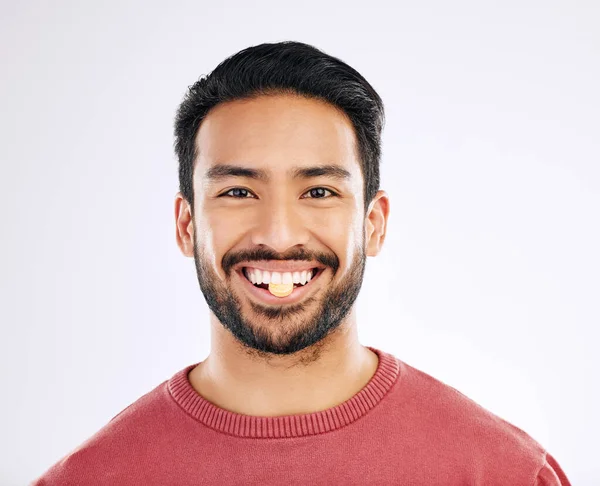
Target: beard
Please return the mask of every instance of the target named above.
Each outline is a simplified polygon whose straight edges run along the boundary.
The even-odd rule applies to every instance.
[[[347,275],[337,284],[324,282],[325,288],[318,292],[320,299],[316,296],[306,297],[299,303],[279,306],[258,304],[253,301],[248,301],[255,317],[249,318],[243,314],[241,301],[232,291],[231,280],[232,268],[235,264],[248,261],[269,260],[299,260],[312,262],[317,261],[332,271],[332,281],[339,270],[339,260],[334,254],[312,253],[302,250],[287,254],[283,257],[267,249],[258,249],[225,254],[222,260],[222,266],[227,276],[226,282],[222,282],[205,257],[198,249],[195,231],[194,236],[194,258],[199,285],[209,307],[220,322],[234,337],[249,354],[257,353],[263,356],[271,354],[282,355],[290,355],[315,345],[324,343],[325,338],[340,330],[340,326],[352,308],[362,285],[366,261],[364,246],[360,247],[355,253]],[[268,321],[267,325],[260,325],[259,321]],[[313,353],[318,353],[316,346]]]

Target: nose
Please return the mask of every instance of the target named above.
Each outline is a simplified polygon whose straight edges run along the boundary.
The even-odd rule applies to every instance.
[[[283,253],[290,248],[297,245],[306,245],[309,240],[309,232],[301,213],[292,200],[281,202],[272,203],[267,207],[261,208],[257,224],[252,233],[252,243],[255,245],[265,245],[280,253]]]

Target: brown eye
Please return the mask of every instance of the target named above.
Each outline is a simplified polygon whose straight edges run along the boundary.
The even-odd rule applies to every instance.
[[[333,196],[336,196],[337,194],[330,190],[322,187],[318,187],[316,188],[311,189],[304,194],[310,194],[310,198],[325,198]],[[327,196],[326,193],[330,193],[331,195],[332,196]]]
[[[251,194],[250,191],[244,188],[238,188],[240,187],[236,188],[233,188],[226,192],[222,194],[218,197],[224,196],[228,196],[231,192],[233,194],[230,197],[242,199],[240,198],[248,198],[248,195]]]

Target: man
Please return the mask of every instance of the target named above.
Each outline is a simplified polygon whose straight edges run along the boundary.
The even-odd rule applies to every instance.
[[[368,82],[353,68],[311,46],[296,41],[250,47],[225,60],[212,73],[192,86],[178,110],[175,126],[180,185],[175,201],[176,238],[183,255],[194,258],[200,287],[211,311],[211,351],[207,358],[180,371],[121,412],[91,438],[50,469],[35,484],[153,485],[254,484],[569,485],[568,480],[554,458],[527,434],[474,403],[459,392],[381,350],[359,344],[354,304],[361,286],[367,256],[377,256],[385,239],[389,210],[388,196],[379,187],[380,138],[384,119],[383,102]]]

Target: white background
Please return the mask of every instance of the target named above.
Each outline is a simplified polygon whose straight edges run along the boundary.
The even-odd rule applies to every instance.
[[[383,141],[382,186],[391,196],[389,232],[382,255],[370,259],[358,307],[360,342],[383,349],[446,382],[529,433],[554,455],[575,485],[600,484],[597,438],[600,433],[598,376],[600,205],[600,8],[596,1],[434,2],[224,2],[182,2],[80,2],[2,2],[0,22],[0,82],[1,322],[0,484],[26,484],[98,430],[123,408],[187,365],[203,360],[209,352],[208,309],[199,288],[192,259],[184,258],[176,246],[173,202],[178,186],[172,131],[174,113],[187,88],[228,56],[247,46],[284,40],[306,41],[352,65],[372,83],[385,102],[387,118]]]

